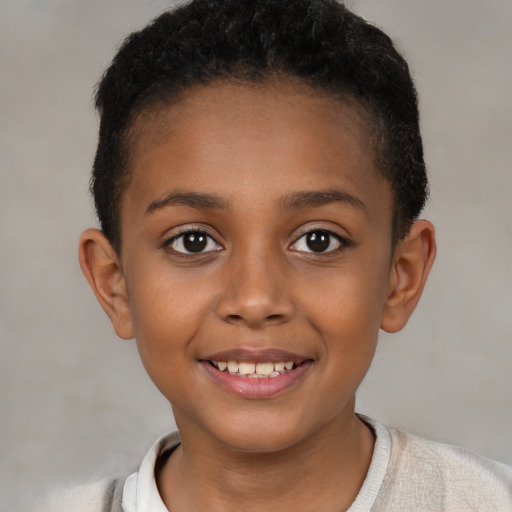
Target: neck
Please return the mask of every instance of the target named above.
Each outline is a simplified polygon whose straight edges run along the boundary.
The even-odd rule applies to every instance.
[[[164,502],[168,508],[174,512],[193,510],[204,510],[229,512],[242,509],[248,512],[271,507],[274,512],[294,510],[298,512],[307,510],[338,511],[348,509],[362,485],[368,469],[373,451],[374,438],[369,428],[353,414],[348,418],[337,418],[314,435],[302,440],[291,447],[274,453],[246,453],[213,443],[192,441],[187,435],[182,436],[182,444],[173,454],[157,476],[157,483]]]

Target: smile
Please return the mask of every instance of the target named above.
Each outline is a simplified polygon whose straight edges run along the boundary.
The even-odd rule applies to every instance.
[[[199,363],[203,369],[215,383],[225,390],[245,399],[258,399],[269,398],[281,394],[294,387],[304,380],[312,367],[314,361],[306,356],[279,350],[268,349],[260,350],[253,350],[235,349],[216,353],[200,359]]]
[[[271,362],[260,362],[256,363],[248,362],[240,362],[229,360],[231,361],[209,361],[213,366],[222,372],[230,373],[230,375],[251,378],[256,378],[260,379],[265,378],[275,378],[291,370],[296,366],[293,361]]]

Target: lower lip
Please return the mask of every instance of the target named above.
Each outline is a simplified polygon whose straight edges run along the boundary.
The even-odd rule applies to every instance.
[[[250,399],[267,398],[277,395],[296,385],[311,367],[312,363],[310,360],[303,363],[296,368],[283,373],[277,377],[259,378],[252,378],[233,375],[224,371],[219,370],[206,361],[201,361],[200,364],[213,380],[225,389],[241,397]]]

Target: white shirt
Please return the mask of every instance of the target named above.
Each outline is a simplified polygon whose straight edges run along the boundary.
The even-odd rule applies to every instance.
[[[460,448],[426,440],[395,429],[387,429],[370,418],[361,417],[375,432],[376,440],[369,470],[357,497],[347,512],[403,512],[420,511],[455,512],[478,511],[512,512],[512,468],[479,456]],[[168,512],[159,495],[154,476],[155,463],[159,454],[177,445],[179,438],[176,433],[159,439],[145,456],[138,472],[132,474],[125,482],[123,493],[123,512]]]
[[[477,511],[512,512],[512,467],[485,458],[460,448],[423,439],[396,429],[388,429],[371,419],[361,417],[375,432],[376,440],[368,473],[355,500],[347,512],[460,512]],[[153,445],[144,458],[138,470],[125,480],[122,499],[123,512],[168,512],[159,494],[155,479],[155,465],[160,454],[180,444],[179,434],[175,432],[162,437]],[[50,510],[54,512],[61,511],[102,512],[105,492],[111,479],[70,490]]]
[[[174,432],[158,439],[145,456],[138,471],[130,475],[126,480],[124,485],[122,502],[123,512],[168,512],[168,510],[162,501],[155,480],[155,465],[158,457],[161,453],[178,445],[180,441],[178,432]]]
[[[176,446],[179,441],[179,434],[175,433],[170,435],[161,437],[152,447],[145,456],[139,470],[128,477],[124,485],[122,502],[123,512],[168,512],[159,494],[155,479],[154,470],[156,461],[160,453]],[[347,512],[364,512],[370,510],[377,497],[385,476],[391,453],[391,438],[387,429],[373,420],[365,418],[366,422],[370,424],[376,434],[376,441],[370,466],[362,487],[356,499]]]

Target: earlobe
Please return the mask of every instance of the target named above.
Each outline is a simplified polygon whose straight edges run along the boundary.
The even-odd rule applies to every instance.
[[[79,248],[79,259],[81,268],[93,291],[98,301],[110,319],[114,329],[118,336],[124,339],[133,339],[133,331],[130,312],[129,300],[123,272],[117,254],[104,234],[96,229],[88,229],[81,236]]]
[[[390,274],[388,293],[381,322],[381,329],[387,332],[397,332],[404,327],[415,308],[422,294],[429,273],[435,259],[436,251],[435,232],[434,227],[429,221],[419,220],[413,224],[408,235],[399,243],[396,249]]]

